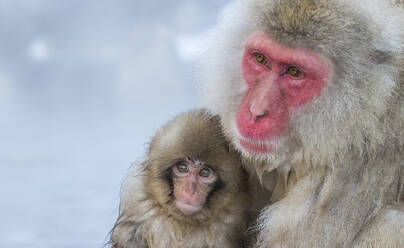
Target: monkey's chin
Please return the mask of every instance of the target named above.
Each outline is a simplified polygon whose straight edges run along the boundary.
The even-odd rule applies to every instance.
[[[198,205],[193,205],[189,204],[176,200],[175,203],[176,207],[185,215],[192,215],[198,212],[202,209],[202,206]]]

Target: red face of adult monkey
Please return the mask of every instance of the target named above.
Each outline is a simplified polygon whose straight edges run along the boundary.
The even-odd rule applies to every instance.
[[[260,173],[277,168],[281,178],[286,178],[286,196],[263,212],[259,221],[260,235],[258,247],[319,247],[386,246],[386,242],[396,246],[403,245],[404,215],[399,209],[404,208],[400,202],[403,197],[404,89],[404,11],[389,0],[260,0],[244,1],[240,0],[231,6],[220,23],[207,56],[203,91],[205,106],[221,116],[225,132],[245,158],[246,164]],[[399,235],[385,231],[392,227],[400,229]],[[387,207],[398,203],[399,207]],[[400,217],[385,220],[394,215]]]
[[[247,39],[242,60],[243,75],[247,90],[236,113],[236,122],[239,133],[239,143],[244,149],[253,154],[276,152],[277,146],[275,141],[286,134],[291,112],[308,102],[321,95],[323,89],[331,76],[331,70],[329,61],[318,54],[307,49],[285,47],[263,32],[255,33]]]

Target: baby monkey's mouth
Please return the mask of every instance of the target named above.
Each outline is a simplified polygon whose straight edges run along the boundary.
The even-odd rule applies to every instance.
[[[187,203],[177,200],[175,200],[175,206],[185,215],[192,215],[198,212],[202,209],[202,205],[195,205]]]

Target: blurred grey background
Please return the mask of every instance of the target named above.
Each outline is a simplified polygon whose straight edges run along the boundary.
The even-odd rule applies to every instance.
[[[194,108],[196,104],[195,79],[192,66],[198,63],[197,50],[204,46],[201,37],[216,23],[219,11],[226,4],[226,0],[179,0],[175,1],[159,0],[138,1],[134,0],[0,0],[0,194],[0,247],[28,248],[67,247],[77,248],[102,247],[118,213],[120,185],[131,163],[142,158],[146,146],[156,129],[178,113]]]

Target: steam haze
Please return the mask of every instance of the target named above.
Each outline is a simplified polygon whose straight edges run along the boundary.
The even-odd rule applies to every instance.
[[[132,0],[109,1],[105,0],[70,1],[42,0],[0,0],[0,174],[2,199],[0,206],[0,247],[27,248],[51,248],[66,247],[79,248],[102,247],[118,213],[120,186],[131,163],[141,160],[147,144],[157,128],[179,113],[196,107],[195,79],[193,69],[198,60],[198,50],[204,45],[201,36],[216,23],[219,10],[227,3],[223,0],[192,1],[188,0],[171,1],[155,0],[142,1]]]

